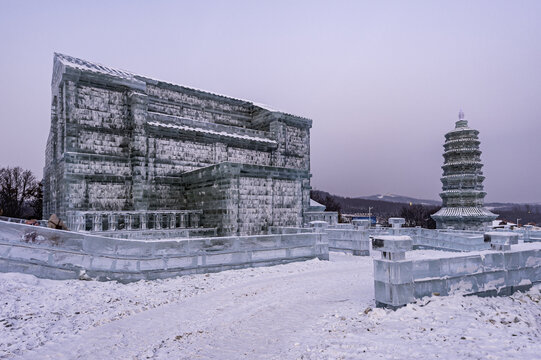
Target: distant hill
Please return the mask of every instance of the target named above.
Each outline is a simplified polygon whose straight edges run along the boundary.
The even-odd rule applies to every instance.
[[[357,198],[361,199],[381,201],[405,204],[419,204],[429,206],[441,206],[442,204],[441,200],[420,199],[401,195],[392,194],[382,194],[367,196],[361,196]],[[526,204],[520,203],[489,202],[484,205],[491,210],[498,210],[506,212],[509,211],[517,211],[521,209],[528,211],[534,210],[540,206],[541,204],[537,203]],[[529,210],[526,210],[527,206]]]
[[[441,200],[435,200],[419,199],[411,197],[393,194],[377,194],[379,195],[363,196],[358,197],[361,199],[383,201],[397,203],[410,204],[408,203],[434,206],[441,206]]]
[[[329,197],[335,202],[339,204],[342,213],[346,214],[359,213],[369,213],[369,207],[372,213],[382,217],[388,217],[397,216],[400,214],[402,207],[410,205],[408,203],[404,203],[387,201],[375,199],[355,198],[339,196],[324,191],[314,190],[311,193],[320,199],[325,199]]]
[[[511,203],[510,203],[490,202],[489,203],[485,203],[485,207],[489,208],[491,210],[512,210],[513,208],[525,206],[525,204]],[[539,206],[534,204],[533,204],[530,206]]]

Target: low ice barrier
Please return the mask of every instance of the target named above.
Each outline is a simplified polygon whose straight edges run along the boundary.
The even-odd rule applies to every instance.
[[[414,246],[419,247],[457,251],[474,251],[485,250],[489,248],[489,244],[485,243],[483,233],[481,232],[475,232],[448,230],[440,230],[417,228],[411,228],[407,229],[402,229],[401,234],[407,235],[411,236],[414,241]]]
[[[358,256],[368,256],[370,252],[370,241],[368,231],[363,229],[328,229],[330,228],[324,230],[328,237],[330,251],[336,251],[348,253]]]
[[[311,228],[291,227],[284,227],[270,226],[268,230],[268,234],[290,234],[309,233],[313,233],[315,230]]]
[[[406,260],[406,252],[413,249],[413,241],[410,236],[377,235],[372,240],[372,249],[382,252],[382,259],[374,259],[374,281],[376,305],[382,307],[398,308],[425,296],[438,295],[447,295],[457,292],[465,294],[506,295],[519,290],[526,290],[534,283],[541,282],[541,243],[516,244],[517,234],[509,233],[487,233],[484,239],[494,249],[461,255],[429,259]]]
[[[413,242],[413,246],[419,248],[426,248],[456,251],[476,251],[489,249],[490,245],[484,241],[483,232],[479,231],[425,229],[420,227],[412,228],[405,228],[401,226],[406,222],[403,218],[389,218],[389,222],[393,228],[381,228],[368,230],[373,237],[383,235],[403,235],[410,236]]]
[[[269,234],[289,234],[313,232],[323,232],[327,235],[329,246],[329,251],[335,251],[347,253],[358,256],[368,256],[370,253],[370,241],[368,232],[364,226],[346,224],[330,225],[326,222],[322,221],[312,221],[309,228],[283,227],[269,227]]]
[[[328,243],[326,234],[313,232],[308,233],[200,238],[173,240],[157,240],[149,241],[116,239],[0,221],[0,272],[20,272],[53,279],[71,279],[81,277],[89,277],[101,280],[136,281],[142,279],[157,279],[187,274],[211,272],[256,266],[264,266],[316,258],[328,260]]]
[[[537,230],[533,230],[531,225],[526,225],[522,228],[524,228],[523,233],[524,242],[541,242],[541,231]]]

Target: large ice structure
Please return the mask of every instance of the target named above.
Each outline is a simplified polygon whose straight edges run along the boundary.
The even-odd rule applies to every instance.
[[[483,190],[483,175],[480,155],[478,135],[479,131],[468,127],[468,122],[464,118],[464,113],[459,111],[459,120],[455,123],[455,128],[445,135],[443,174],[441,181],[443,185],[441,195],[443,207],[431,217],[436,221],[437,228],[441,229],[452,228],[458,230],[481,230],[490,224],[498,215],[494,214],[484,207],[484,198],[486,194]]]
[[[52,81],[51,127],[46,149],[46,161],[44,171],[44,218],[54,213],[68,222],[69,229],[83,231],[129,231],[134,232],[201,227],[217,230],[217,235],[247,235],[264,233],[272,226],[302,226],[310,206],[310,136],[311,120],[271,109],[254,103],[153,79],[61,54],[55,54]]]

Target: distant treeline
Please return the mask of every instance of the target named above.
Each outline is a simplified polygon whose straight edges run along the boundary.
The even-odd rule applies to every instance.
[[[435,223],[430,216],[439,210],[440,206],[433,206],[417,204],[401,203],[337,196],[321,190],[311,190],[311,198],[320,203],[327,206],[327,211],[337,211],[342,214],[367,213],[371,207],[371,213],[383,222],[390,217],[402,217],[406,219],[406,226],[421,226],[425,228],[435,228]],[[507,222],[511,222],[516,223],[517,219],[521,219],[519,224],[541,224],[541,205],[521,204],[502,204],[492,203],[491,206],[495,206],[493,212],[500,215],[498,218]]]
[[[331,211],[337,211],[342,214],[370,213],[377,218],[379,223],[385,224],[389,217],[403,217],[406,221],[406,226],[421,226],[425,228],[435,228],[435,222],[431,219],[430,215],[438,211],[440,207],[434,206],[428,206],[417,204],[409,204],[357,198],[343,197],[335,195],[319,190],[311,190],[311,198],[320,203],[326,206],[326,210]]]
[[[356,198],[345,197],[334,195],[324,191],[316,190],[311,190],[311,198],[325,205],[328,203],[332,203],[334,208],[337,204],[339,206],[341,213],[349,214],[354,213],[368,213],[370,206],[372,209],[372,213],[382,216],[386,215],[393,216],[398,216],[404,204],[375,200],[371,200]],[[328,206],[326,210],[330,210]]]
[[[508,206],[500,208],[495,208],[492,212],[499,214],[499,219],[503,219],[508,222],[516,223],[519,218],[519,224],[526,224],[530,223],[539,225],[541,222],[541,205],[521,204],[515,204],[512,206]]]

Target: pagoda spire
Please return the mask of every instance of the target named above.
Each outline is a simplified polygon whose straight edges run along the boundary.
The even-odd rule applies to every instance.
[[[463,111],[464,110],[460,109],[458,115],[458,119],[459,119],[455,124],[455,128],[461,128],[469,126],[467,120],[465,120],[465,116]]]

